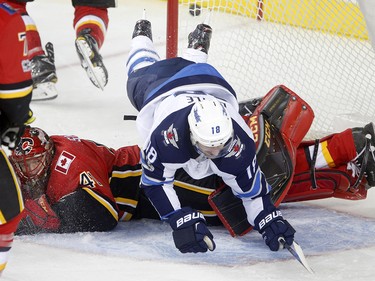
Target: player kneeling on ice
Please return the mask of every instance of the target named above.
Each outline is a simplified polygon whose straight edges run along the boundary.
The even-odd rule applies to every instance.
[[[266,243],[273,252],[283,248],[278,239],[283,238],[289,246],[293,243],[295,230],[283,217],[270,198],[271,187],[259,166],[256,155],[256,147],[252,132],[238,112],[239,107],[235,91],[214,67],[206,63],[212,32],[211,26],[200,24],[189,36],[187,49],[182,57],[165,60],[160,60],[153,45],[151,23],[143,19],[136,22],[133,34],[132,46],[127,63],[128,79],[127,86],[128,96],[133,105],[139,112],[137,119],[137,127],[144,142],[141,154],[142,168],[141,187],[150,200],[162,219],[169,222],[172,228],[175,245],[182,253],[214,251],[215,247],[213,236],[200,212],[190,207],[182,207],[180,200],[173,188],[176,170],[183,168],[193,179],[200,179],[215,174],[221,177],[225,183],[240,200],[249,223],[262,234]]]
[[[144,142],[141,153],[142,173],[140,186],[157,211],[161,219],[170,223],[176,247],[182,252],[204,252],[215,249],[215,242],[204,218],[194,206],[194,200],[187,202],[173,184],[181,170],[197,181],[216,175],[222,179],[222,189],[217,185],[209,200],[211,206],[232,235],[243,235],[253,228],[260,232],[271,250],[276,251],[283,247],[281,240],[290,246],[293,242],[295,231],[276,207],[282,202],[288,202],[333,197],[356,200],[365,198],[368,188],[375,185],[374,126],[371,122],[362,128],[355,128],[311,142],[302,142],[314,118],[312,108],[286,86],[276,86],[264,98],[238,104],[235,91],[214,67],[206,63],[212,32],[211,26],[201,24],[188,36],[188,46],[182,57],[160,60],[152,41],[151,23],[143,19],[136,22],[132,38],[131,50],[126,64],[128,73],[127,90],[130,101],[139,112],[137,119],[137,128]]]

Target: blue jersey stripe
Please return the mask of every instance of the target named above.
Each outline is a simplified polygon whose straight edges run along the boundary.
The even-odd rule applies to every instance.
[[[130,75],[133,71],[134,67],[143,62],[148,62],[153,63],[157,61],[155,58],[149,57],[142,57],[138,59],[133,63],[132,64],[129,68],[128,75]]]
[[[148,185],[158,185],[169,184],[173,183],[173,180],[167,181],[159,181],[153,180],[148,177],[143,173],[141,177],[141,180],[143,184]]]
[[[236,94],[232,87],[225,80],[213,67],[208,64],[201,64],[192,64],[185,67],[183,69],[161,84],[149,93],[146,99],[145,104],[151,101],[160,95],[165,93],[174,88],[181,86],[187,85],[204,83],[205,84],[210,83],[219,85],[225,88],[229,91],[236,97]]]
[[[141,49],[137,49],[136,53],[135,51],[131,56],[130,55],[126,63],[127,66],[129,62],[136,54],[137,54],[141,52],[144,52],[153,54],[158,57],[160,56],[154,51],[149,49],[143,48]]]

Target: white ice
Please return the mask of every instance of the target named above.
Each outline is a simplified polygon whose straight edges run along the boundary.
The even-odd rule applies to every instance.
[[[321,200],[307,203],[281,205],[285,216],[297,230],[296,239],[302,247],[315,274],[311,276],[286,250],[276,253],[270,252],[263,242],[259,234],[254,232],[239,238],[232,238],[224,228],[212,228],[217,246],[216,251],[203,254],[180,254],[174,246],[169,225],[156,221],[143,221],[123,223],[110,233],[86,233],[55,235],[43,235],[15,238],[8,265],[2,276],[3,280],[17,281],[134,280],[172,281],[195,280],[213,281],[230,280],[375,280],[375,191],[370,189],[367,200],[357,201],[346,201],[338,199]],[[72,25],[73,9],[68,0],[39,0],[29,4],[29,11],[37,24],[44,44],[49,41],[54,43],[57,69],[59,97],[55,100],[42,102],[33,102],[31,106],[37,118],[34,125],[42,128],[50,134],[73,134],[94,140],[115,148],[139,142],[133,121],[123,121],[123,115],[137,114],[128,101],[125,89],[125,62],[135,21],[142,16],[143,8],[147,8],[147,17],[153,24],[154,41],[162,57],[165,57],[166,2],[153,0],[120,0],[118,8],[109,10],[110,23],[102,54],[109,73],[109,81],[103,92],[94,87],[79,64],[74,45],[75,36]]]

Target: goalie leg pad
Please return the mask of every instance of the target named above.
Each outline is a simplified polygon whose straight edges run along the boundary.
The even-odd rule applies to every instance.
[[[282,203],[314,200],[333,197],[350,200],[358,200],[365,199],[367,195],[367,191],[364,184],[361,183],[355,190],[351,188],[356,181],[356,179],[351,177],[351,175],[344,171],[347,167],[342,167],[342,169],[321,169],[315,171],[316,188],[313,188],[311,180],[311,176],[309,172],[300,173],[295,175],[293,179],[293,182]]]
[[[211,194],[208,199],[209,203],[231,235],[234,237],[238,235],[241,236],[247,233],[252,230],[252,226],[250,224],[247,219],[247,215],[242,203],[241,199],[234,196],[231,190],[228,186],[224,186]]]

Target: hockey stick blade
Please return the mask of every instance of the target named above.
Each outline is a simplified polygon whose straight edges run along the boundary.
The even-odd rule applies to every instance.
[[[294,256],[296,260],[300,262],[305,268],[308,271],[312,274],[314,274],[314,272],[308,264],[302,249],[297,242],[293,241],[293,242],[292,246],[288,245],[283,237],[281,237],[280,236],[279,241],[282,245],[285,248]]]

